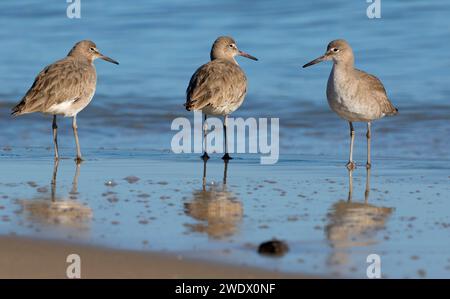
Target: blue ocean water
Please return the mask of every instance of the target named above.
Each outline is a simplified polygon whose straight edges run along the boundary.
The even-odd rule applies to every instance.
[[[381,19],[369,19],[366,14],[367,1],[337,1],[327,0],[310,2],[294,1],[184,1],[140,0],[127,3],[120,1],[81,1],[81,19],[68,19],[66,1],[3,1],[0,5],[0,123],[0,144],[11,146],[50,146],[50,120],[37,115],[27,116],[10,122],[9,108],[18,102],[32,83],[35,76],[45,65],[65,56],[75,42],[82,39],[90,39],[96,42],[99,49],[121,63],[118,67],[102,61],[96,62],[98,77],[97,93],[91,105],[78,115],[82,147],[107,147],[168,149],[174,132],[170,130],[171,121],[177,116],[192,117],[183,107],[185,89],[191,75],[197,67],[208,61],[210,46],[218,35],[232,35],[240,48],[258,57],[258,62],[240,58],[239,62],[247,74],[249,82],[248,95],[243,105],[234,115],[238,117],[280,117],[281,153],[346,155],[348,140],[348,125],[331,112],[326,102],[325,87],[331,67],[329,63],[302,70],[301,65],[322,54],[330,40],[344,37],[354,48],[357,67],[378,76],[383,82],[393,103],[401,110],[399,116],[377,122],[374,126],[373,152],[375,156],[395,156],[448,158],[447,142],[450,131],[449,80],[450,55],[446,55],[448,47],[450,4],[444,1],[382,1]],[[60,121],[61,146],[73,146],[69,123]],[[357,125],[356,153],[362,155],[364,126]]]

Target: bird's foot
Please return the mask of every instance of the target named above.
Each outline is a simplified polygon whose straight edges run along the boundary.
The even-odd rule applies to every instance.
[[[355,162],[351,161],[350,161],[346,164],[346,168],[350,171],[354,171],[352,170],[356,169],[356,165]]]
[[[84,160],[81,156],[77,156],[75,159],[76,164],[81,164]]]
[[[222,158],[222,161],[223,159],[226,163],[227,162],[232,159],[234,159],[227,153],[226,152]]]
[[[371,163],[367,162],[366,164],[366,168],[367,170],[371,169]]]
[[[204,154],[200,157],[202,158],[204,162],[208,161],[210,157],[209,156],[205,151]]]

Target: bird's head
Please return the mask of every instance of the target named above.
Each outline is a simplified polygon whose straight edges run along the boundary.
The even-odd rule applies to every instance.
[[[234,39],[230,37],[224,36],[220,36],[222,37],[217,38],[214,43],[211,50],[211,60],[217,59],[221,59],[234,60],[234,56],[242,56],[256,61],[259,60],[255,57],[238,49],[237,45]]]
[[[325,54],[319,57],[304,65],[303,64],[303,68],[305,68],[318,63],[325,61],[332,60],[335,64],[342,63],[352,65],[354,60],[353,56],[353,52],[350,46],[346,41],[342,39],[337,39],[339,40],[334,40],[329,43],[326,50]]]
[[[68,56],[79,57],[85,57],[91,62],[98,58],[115,64],[119,64],[118,62],[111,58],[102,54],[97,48],[95,43],[89,40],[84,40],[75,44],[69,53]]]

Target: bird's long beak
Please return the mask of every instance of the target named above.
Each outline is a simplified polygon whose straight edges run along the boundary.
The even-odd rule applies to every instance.
[[[118,64],[120,63],[115,60],[111,58],[100,53],[98,54],[100,54],[99,58],[108,62],[113,63],[117,65],[120,65]]]
[[[253,60],[257,61],[259,60],[255,57],[245,52],[241,51],[239,51],[239,55]]]
[[[311,61],[304,65],[303,64],[303,68],[304,68],[314,65],[323,61],[329,60],[329,54],[327,53]]]

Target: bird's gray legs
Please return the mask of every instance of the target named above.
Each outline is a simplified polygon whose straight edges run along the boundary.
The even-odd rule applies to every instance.
[[[207,123],[207,116],[205,113],[204,117],[203,128],[203,138],[204,150],[204,154],[200,157],[205,161],[206,161],[210,158],[209,157],[207,153],[207,132],[208,128]]]
[[[366,133],[367,141],[367,159],[366,168],[369,169],[371,168],[371,124],[369,121],[367,124],[367,135]]]
[[[349,161],[346,166],[349,171],[353,170],[356,168],[356,164],[353,161],[353,148],[355,133],[352,122],[349,122],[350,130],[350,136],[351,140],[350,141],[350,148]]]
[[[75,159],[77,163],[81,163],[83,160],[81,154],[81,153],[78,136],[77,128],[76,115],[73,117],[73,121],[72,126],[75,139],[77,150],[77,155],[76,159]]]
[[[225,153],[223,157],[222,158],[223,160],[228,162],[228,161],[232,159],[232,157],[230,157],[228,153],[227,138],[227,115],[225,115],[224,118],[224,123],[223,127],[224,131],[224,144],[225,148],[224,151]]]
[[[53,135],[54,148],[55,154],[55,160],[58,160],[59,158],[58,146],[57,139],[57,130],[56,115],[53,115],[53,121],[52,125]]]
[[[370,189],[370,179],[371,159],[371,124],[372,123],[368,122],[367,127],[367,135],[366,133],[367,141],[367,155],[366,174],[366,181],[365,198],[366,204],[368,201]]]
[[[206,191],[206,185],[207,167],[207,159],[204,159],[203,162],[203,170],[202,183],[202,187],[203,191]],[[224,167],[223,182],[224,187],[227,183],[227,172],[229,160],[224,160]]]

